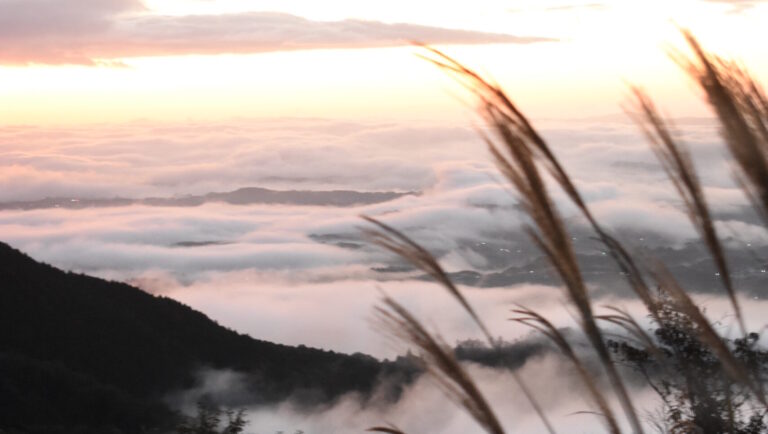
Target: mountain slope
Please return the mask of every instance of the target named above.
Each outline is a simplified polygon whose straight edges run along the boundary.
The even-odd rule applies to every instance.
[[[101,207],[118,207],[134,205],[139,205],[169,207],[192,207],[214,202],[236,205],[273,204],[303,206],[323,206],[346,207],[379,203],[393,200],[406,195],[417,194],[413,192],[363,192],[347,190],[316,191],[308,190],[276,190],[254,187],[247,187],[227,192],[213,192],[202,195],[192,195],[176,197],[125,198],[120,197],[100,198],[58,197],[27,201],[0,202],[0,210],[28,210],[54,208],[79,209]]]
[[[390,366],[364,355],[346,355],[302,347],[297,348],[256,340],[220,326],[202,314],[174,300],[149,294],[128,285],[63,271],[38,262],[0,242],[0,428],[16,426],[32,430],[28,417],[37,410],[36,425],[58,426],[74,422],[61,415],[74,417],[69,407],[86,406],[88,401],[101,403],[101,413],[116,413],[112,420],[80,421],[85,424],[96,423],[131,431],[168,420],[168,412],[160,402],[168,393],[194,386],[196,371],[202,368],[231,369],[248,374],[248,387],[255,402],[276,402],[293,395],[324,402],[351,391],[370,392],[377,380]],[[75,396],[84,401],[77,404]]]

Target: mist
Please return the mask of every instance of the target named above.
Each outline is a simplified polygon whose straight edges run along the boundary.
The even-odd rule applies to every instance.
[[[279,204],[236,205],[213,201],[190,207],[141,205],[0,211],[0,238],[37,259],[62,268],[126,282],[189,304],[225,325],[263,339],[380,356],[394,356],[368,327],[369,312],[381,288],[413,303],[418,314],[435,321],[448,318],[445,332],[456,339],[473,337],[472,324],[421,275],[396,258],[370,245],[360,235],[361,215],[374,216],[412,236],[440,258],[443,267],[459,276],[503,336],[508,332],[504,313],[514,301],[543,306],[561,306],[559,282],[521,229],[526,221],[472,128],[434,123],[341,122],[312,119],[280,119],[223,123],[161,124],[149,122],[111,126],[56,128],[0,127],[1,201],[38,200],[48,197],[91,198],[177,197],[256,186],[281,190],[334,190],[417,192],[376,203],[340,207]],[[543,129],[598,218],[633,249],[647,256],[663,256],[684,281],[688,278],[705,293],[718,294],[719,285],[706,252],[645,141],[630,122],[619,118],[543,121]],[[678,124],[690,145],[727,246],[761,255],[768,246],[768,235],[731,178],[713,127],[704,119],[681,119]],[[565,198],[552,189],[575,237],[574,243],[597,294],[620,296],[622,279]],[[760,261],[746,257],[736,263],[735,277],[745,288],[759,281],[766,269]],[[413,147],[418,145],[420,159],[408,158]]]

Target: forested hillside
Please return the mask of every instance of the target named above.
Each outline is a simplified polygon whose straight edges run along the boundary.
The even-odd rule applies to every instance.
[[[291,347],[258,340],[222,327],[204,315],[174,300],[149,294],[129,285],[62,271],[34,260],[7,245],[0,243],[0,417],[0,428],[12,428],[24,432],[70,432],[76,426],[86,427],[85,432],[111,426],[130,433],[174,423],[174,415],[163,400],[169,393],[193,387],[198,369],[230,369],[248,374],[246,387],[253,403],[272,403],[291,397],[306,404],[329,401],[349,391],[370,392],[379,378],[395,370],[393,363],[383,363],[364,355],[347,355],[303,347]]]

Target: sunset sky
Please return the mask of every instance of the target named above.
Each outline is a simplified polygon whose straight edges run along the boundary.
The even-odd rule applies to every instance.
[[[391,256],[359,244],[360,214],[380,216],[433,249],[450,271],[498,272],[507,256],[534,257],[530,246],[515,251],[500,243],[489,254],[484,243],[499,243],[501,234],[519,236],[522,219],[507,188],[503,186],[475,130],[480,125],[471,97],[436,67],[421,59],[411,41],[431,43],[502,84],[542,131],[571,172],[599,218],[620,233],[651,234],[669,245],[680,247],[697,236],[643,137],[623,112],[629,83],[644,85],[694,148],[707,194],[718,205],[724,231],[756,246],[768,246],[768,233],[742,212],[746,201],[732,179],[729,163],[699,92],[667,54],[684,46],[678,27],[690,28],[708,49],[743,61],[759,79],[767,74],[768,2],[711,0],[582,2],[503,0],[446,1],[273,0],[0,0],[0,240],[55,266],[124,281],[182,300],[226,325],[268,340],[380,355],[393,355],[366,324],[380,284],[404,292],[422,314],[452,318],[448,331],[471,336],[466,321],[429,295],[435,287],[410,275],[403,281],[373,270],[392,264]],[[247,207],[211,201],[197,207],[129,205],[66,210],[50,204],[26,210],[7,203],[57,198],[76,201],[88,199],[174,197],[232,191],[246,186],[287,190],[342,190],[417,193],[386,202],[347,207],[254,204]],[[483,291],[479,303],[503,317],[505,292]],[[313,309],[319,302],[335,306],[326,312]],[[333,243],[344,239],[348,248]]]
[[[698,114],[692,90],[664,52],[681,43],[676,26],[690,28],[709,48],[745,60],[758,75],[768,70],[764,45],[768,8],[759,1],[708,1],[704,0],[571,2],[520,0],[480,0],[469,2],[408,1],[364,2],[349,0],[311,1],[217,0],[0,0],[0,124],[73,124],[151,120],[201,120],[261,117],[392,118],[463,119],[467,115],[452,83],[418,57],[408,41],[420,41],[440,46],[461,60],[484,71],[509,88],[529,112],[542,117],[577,117],[618,113],[627,82],[640,83],[662,96],[666,107],[681,115]]]

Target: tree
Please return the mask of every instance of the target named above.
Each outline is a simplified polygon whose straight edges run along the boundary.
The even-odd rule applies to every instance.
[[[176,428],[176,434],[237,434],[242,433],[248,422],[244,417],[244,410],[235,411],[230,409],[224,411],[206,400],[202,400],[197,403],[197,414],[193,417],[188,417],[180,424]],[[226,416],[226,425],[220,430],[222,423],[222,413]]]
[[[700,339],[699,325],[660,288],[655,302],[658,307],[654,315],[649,316],[654,327],[652,339],[622,339],[609,341],[609,347],[618,358],[640,372],[648,384],[662,400],[661,418],[655,422],[662,432],[695,432],[706,434],[732,433],[737,434],[755,434],[765,432],[768,427],[764,422],[765,408],[755,403],[748,388],[735,382],[725,374],[721,363],[711,348]],[[756,379],[762,378],[768,368],[768,352],[759,348],[756,344],[760,336],[756,333],[749,333],[745,337],[733,339],[724,338],[732,353],[749,371],[749,376]]]

